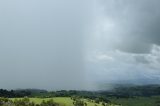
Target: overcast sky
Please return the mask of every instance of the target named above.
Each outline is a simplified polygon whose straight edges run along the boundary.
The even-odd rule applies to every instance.
[[[65,0],[3,0],[0,3],[0,82],[1,88],[13,89],[20,88],[36,88],[52,90],[63,89],[93,89],[98,88],[98,85],[106,83],[121,83],[144,84],[154,84],[159,83],[160,79],[160,11],[160,0],[141,0],[139,1],[131,0]]]

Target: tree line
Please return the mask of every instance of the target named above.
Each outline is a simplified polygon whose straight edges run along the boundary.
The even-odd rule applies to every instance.
[[[20,97],[30,96],[31,94],[31,92],[30,91],[22,90],[23,91],[12,90],[0,89],[0,97],[5,97],[9,98]]]
[[[83,98],[85,98],[94,99],[94,100],[98,98],[104,101],[109,101],[105,98],[109,97],[126,98],[138,96],[155,96],[160,95],[160,85],[146,85],[144,86],[120,86],[116,87],[113,89],[109,91],[104,90],[102,91],[85,91],[69,90],[51,91],[42,90],[36,89],[30,89],[12,90],[0,89],[0,97],[14,98],[17,97],[37,97],[42,98],[59,97],[66,97],[77,96]]]

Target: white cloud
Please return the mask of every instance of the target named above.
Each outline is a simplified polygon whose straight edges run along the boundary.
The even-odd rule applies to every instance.
[[[95,52],[91,54],[93,55],[88,55],[88,62],[87,69],[89,70],[88,72],[90,75],[90,80],[98,82],[115,83],[120,83],[118,82],[125,83],[143,84],[154,83],[158,83],[159,80],[160,82],[160,70],[159,72],[160,66],[160,46],[156,45],[153,45],[152,48],[149,53],[145,54],[143,54],[129,53],[118,50],[114,50],[105,52]]]

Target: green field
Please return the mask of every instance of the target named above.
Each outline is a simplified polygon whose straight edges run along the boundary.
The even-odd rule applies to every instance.
[[[75,106],[73,104],[73,100],[69,97],[55,97],[53,98],[29,98],[31,102],[32,101],[35,102],[37,104],[41,103],[43,100],[48,101],[46,100],[52,99],[57,103],[67,106]],[[102,106],[102,104],[100,103],[98,104],[93,102],[89,102],[89,101],[85,99],[81,99],[87,103],[87,106]],[[106,106],[118,106],[116,105],[109,105],[109,104]],[[12,98],[13,102],[15,99],[16,98]],[[17,98],[20,99],[22,98]]]
[[[105,105],[108,106],[160,106],[160,96],[153,96],[151,97],[142,97],[126,98],[119,98],[119,99],[112,97],[114,98],[107,98],[111,101],[112,105],[110,104]],[[69,97],[55,97],[51,98],[30,98],[29,97],[30,101],[36,102],[34,103],[39,104],[44,100],[46,101],[51,99],[55,100],[53,101],[60,104],[63,106],[74,106],[73,104],[73,100]],[[98,104],[93,101],[89,101],[86,99],[80,99],[87,103],[87,106],[102,106],[102,103],[100,103]],[[12,99],[14,102],[15,98],[12,98]],[[23,99],[21,98],[16,98],[18,99]]]
[[[120,99],[114,98],[109,98],[110,101],[111,99],[112,105],[109,105],[109,104],[106,106],[159,106],[160,102],[160,96],[155,96],[153,97],[143,97],[127,98],[118,98]],[[73,100],[69,97],[56,97],[52,98],[30,98],[29,97],[30,101],[36,102],[34,103],[39,104],[44,100],[46,101],[51,99],[55,100],[53,101],[60,104],[63,106],[74,106],[73,104]],[[80,99],[87,103],[87,106],[102,106],[102,103],[97,104],[97,103],[89,101],[85,99]],[[13,102],[15,99],[16,98],[12,98]],[[23,98],[19,98],[17,99],[21,99]],[[120,104],[122,105],[117,105]],[[113,105],[114,104],[116,105]]]

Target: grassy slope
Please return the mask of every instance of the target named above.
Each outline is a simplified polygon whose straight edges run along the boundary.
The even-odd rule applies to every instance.
[[[160,105],[160,96],[155,97],[157,96],[154,97],[142,97],[130,98],[126,99],[128,98],[122,98],[118,99],[114,98],[110,98],[110,100],[111,100],[113,104],[122,104],[122,106],[160,106],[156,103],[159,102]],[[52,99],[56,102],[62,104],[64,104],[66,106],[73,106],[73,100],[72,100],[68,97],[55,97],[53,98],[43,98],[45,99],[41,98],[30,98],[30,100],[36,103],[39,103],[43,100],[47,100]],[[88,105],[86,106],[95,106],[95,104],[96,103],[89,102],[86,100],[83,101],[87,102]],[[96,104],[98,106],[103,106],[100,104]],[[117,106],[115,105],[106,105],[109,106]],[[11,99],[14,100],[14,99],[15,98]]]
[[[68,97],[54,97],[56,98],[52,98],[55,102],[62,104],[64,104],[66,106],[73,106],[73,100],[72,100]],[[30,100],[38,104],[39,103],[43,100],[47,100],[52,99],[50,98],[43,98],[45,99],[41,98],[43,99],[39,98],[30,98]],[[86,100],[83,101],[87,102],[87,106],[95,106],[95,104],[96,103],[89,102]],[[96,104],[98,106],[103,106],[100,104]],[[114,105],[109,105],[112,106],[116,106]],[[12,100],[14,100],[13,98]]]

